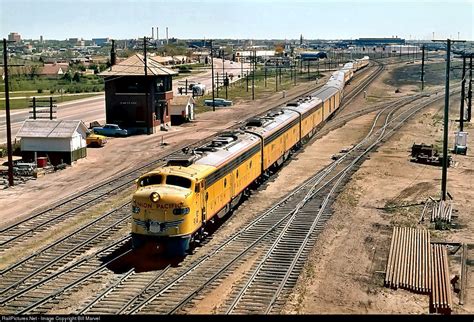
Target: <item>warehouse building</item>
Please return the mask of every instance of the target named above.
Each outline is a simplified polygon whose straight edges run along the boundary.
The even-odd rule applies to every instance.
[[[47,157],[53,165],[64,163],[70,164],[78,159],[86,157],[87,153],[86,143],[87,131],[87,127],[82,121],[70,120],[38,120],[26,119],[16,136],[21,139],[21,151],[23,160],[28,161],[35,161],[35,152],[37,157]]]

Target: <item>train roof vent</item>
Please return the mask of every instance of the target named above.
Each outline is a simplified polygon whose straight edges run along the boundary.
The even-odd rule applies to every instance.
[[[211,141],[211,143],[207,146],[214,147],[222,147],[226,146],[232,142],[233,142],[237,140],[237,136],[228,136],[222,137],[224,136],[219,136]]]
[[[197,158],[197,156],[196,155],[176,154],[177,155],[170,156],[167,160],[167,166],[182,166],[186,167],[192,165]]]
[[[246,126],[251,127],[249,126],[259,127],[263,126],[262,120],[259,118],[252,118],[247,121]]]
[[[298,101],[296,102],[288,102],[286,105],[286,106],[291,107],[296,107],[300,105]]]
[[[284,114],[284,111],[282,110],[277,110],[273,111],[269,112],[268,111],[267,116],[271,117],[275,117],[279,115]]]
[[[212,152],[217,151],[215,147],[208,145],[204,145],[206,146],[202,146],[195,149],[196,152]]]
[[[241,134],[244,132],[237,130],[233,130],[235,131],[228,132],[224,132],[220,134],[218,138],[222,137],[227,138],[229,137],[233,139],[233,140],[237,140],[238,138],[237,134]]]

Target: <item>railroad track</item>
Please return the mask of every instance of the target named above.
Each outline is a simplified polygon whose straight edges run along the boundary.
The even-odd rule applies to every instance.
[[[283,256],[264,256],[268,259],[288,257],[288,249],[295,250],[295,245],[306,245],[298,251],[298,262],[290,264],[291,268],[287,274],[285,285],[279,292],[288,291],[290,285],[295,282],[304,263],[304,259],[316,236],[315,232],[321,230],[325,221],[330,215],[324,213],[325,207],[319,208],[318,219],[312,227],[313,232],[304,234],[299,229],[308,229],[308,222],[300,219],[314,216],[314,211],[300,211],[296,214],[300,217],[295,217],[295,209],[302,210],[298,205],[304,199],[312,201],[318,199],[313,197],[316,191],[330,197],[341,182],[343,178],[347,178],[351,171],[355,171],[354,164],[359,163],[364,155],[386,137],[382,133],[377,136],[373,142],[362,142],[369,147],[362,149],[360,144],[351,151],[359,150],[359,155],[351,161],[348,157],[345,164],[349,163],[350,167],[341,164],[344,158],[333,163],[271,209],[249,225],[203,257],[192,262],[186,260],[182,263],[183,267],[168,271],[156,273],[152,280],[146,279],[146,285],[134,274],[128,273],[119,277],[77,313],[111,313],[118,314],[147,313],[176,313],[193,300],[200,291],[214,288],[221,281],[241,264],[270,249],[274,251],[284,249]],[[276,240],[280,241],[291,240],[296,243],[291,247],[272,247],[269,240]],[[273,273],[267,274],[266,277],[272,276],[276,267],[285,267],[280,261],[277,265],[271,266]],[[304,242],[296,241],[297,236],[309,236]],[[432,101],[428,101],[421,108],[411,110],[407,118]],[[322,199],[318,200],[327,206],[332,199]],[[275,234],[283,226],[287,228],[280,233],[280,238]],[[294,238],[285,238],[288,232],[295,233]],[[339,174],[330,179],[329,174],[335,171]],[[336,182],[335,187],[327,187],[328,182]],[[392,112],[383,120],[387,125]],[[315,188],[315,183],[323,185],[319,188]],[[308,191],[311,191],[312,200],[308,196]],[[273,303],[279,303],[276,296]],[[378,120],[382,119],[379,112]],[[325,183],[323,178],[329,178]],[[209,272],[215,272],[211,277]],[[258,294],[259,299],[264,295]],[[259,267],[265,267],[262,263]]]
[[[131,171],[128,171],[115,177],[110,180],[95,185],[77,194],[72,195],[48,208],[25,219],[0,229],[0,255],[11,248],[20,244],[29,238],[37,236],[48,229],[52,229],[64,223],[65,220],[72,218],[94,206],[112,195],[120,192],[129,187],[137,177],[157,167],[164,162],[164,159],[170,155],[179,151],[191,143],[187,142],[179,145],[176,149],[166,154],[160,158],[147,163]],[[297,93],[289,96],[278,104],[283,104],[294,99],[294,98],[314,92],[315,87],[302,93]],[[191,145],[203,144],[215,135],[219,131],[215,131],[214,133],[202,140],[196,141]],[[182,131],[174,135],[183,135]],[[241,125],[237,124],[233,127],[237,128]],[[194,131],[190,127],[188,131]],[[321,83],[318,87],[324,85]]]
[[[87,256],[87,252],[93,248],[107,242],[114,237],[117,232],[128,226],[129,220],[129,212],[130,202],[127,202],[68,234],[51,244],[39,250],[1,271],[0,288],[1,304],[12,294],[16,293],[27,287],[31,280],[43,280],[53,273]]]
[[[83,286],[87,283],[95,282],[108,276],[108,265],[119,258],[126,255],[131,251],[131,247],[121,252],[119,256],[112,256],[113,253],[129,244],[131,240],[130,235],[111,242],[99,250],[93,251],[87,256],[81,259],[49,272],[48,275],[35,278],[31,278],[22,285],[20,289],[12,291],[8,295],[2,296],[0,303],[0,314],[23,314],[37,308],[38,314],[43,314],[49,311],[54,304],[50,300],[61,294],[66,294],[67,291],[79,285]],[[110,257],[114,258],[107,260],[101,260]]]

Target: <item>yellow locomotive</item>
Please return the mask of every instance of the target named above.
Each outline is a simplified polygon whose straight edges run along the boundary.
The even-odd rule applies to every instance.
[[[352,77],[353,69],[344,69],[333,74],[327,83],[309,96],[270,111],[264,116],[251,118],[241,129],[220,134],[209,143],[194,149],[186,149],[171,156],[166,165],[143,175],[137,181],[137,189],[132,198],[132,237],[134,248],[150,241],[156,243],[170,255],[184,255],[193,242],[198,242],[207,236],[206,225],[214,220],[215,216],[222,217],[237,205],[252,184],[270,173],[274,168],[282,165],[289,155],[315,133],[320,125],[339,107],[345,82]]]

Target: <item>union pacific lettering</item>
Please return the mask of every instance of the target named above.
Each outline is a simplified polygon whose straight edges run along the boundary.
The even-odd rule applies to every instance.
[[[156,207],[154,208],[161,209],[168,209],[181,208],[182,206],[182,204],[177,204],[173,203],[169,204],[163,204],[159,203],[161,204],[156,204]],[[141,202],[139,201],[135,201],[136,205],[141,208],[146,209],[152,209],[154,204]]]

